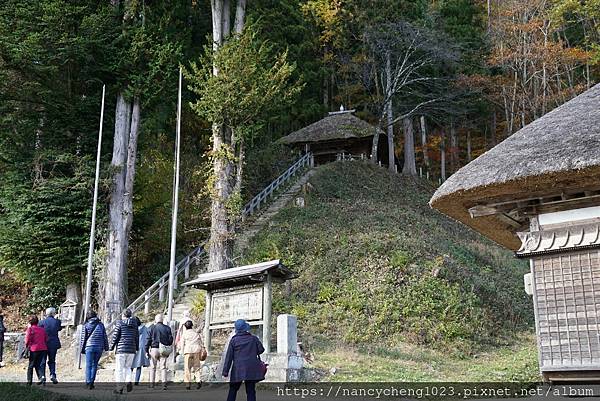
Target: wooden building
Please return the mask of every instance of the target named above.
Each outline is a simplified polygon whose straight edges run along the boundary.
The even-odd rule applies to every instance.
[[[436,192],[430,202],[431,206],[471,227],[500,244],[514,251],[517,257],[530,259],[530,273],[526,275],[525,282],[533,299],[538,346],[540,370],[545,380],[600,380],[600,84],[587,91],[528,125],[451,176]]]
[[[330,112],[328,116],[310,125],[281,138],[280,142],[295,148],[303,152],[313,152],[316,165],[338,160],[342,155],[350,155],[354,158],[369,158],[371,154],[373,139],[376,132],[380,134],[378,150],[378,160],[387,160],[387,138],[381,130],[354,115],[354,110],[344,110],[336,112]]]

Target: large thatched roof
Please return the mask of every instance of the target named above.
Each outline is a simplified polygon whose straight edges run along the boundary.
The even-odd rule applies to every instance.
[[[516,250],[520,248],[520,242],[513,229],[495,215],[472,218],[467,210],[471,207],[493,201],[528,198],[551,191],[560,192],[570,188],[581,188],[600,184],[600,84],[587,91],[526,126],[452,175],[436,192],[430,202],[431,206],[468,225],[504,246]]]
[[[376,128],[380,134],[384,134],[380,129],[373,126],[349,112],[342,112],[330,115],[310,125],[292,133],[280,139],[280,142],[286,144],[295,144],[319,142],[343,139],[360,138],[374,136]]]

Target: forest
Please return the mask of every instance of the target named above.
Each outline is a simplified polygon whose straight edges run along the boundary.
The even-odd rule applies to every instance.
[[[4,310],[26,296],[27,304],[18,306],[24,312],[62,303],[68,290],[81,293],[87,261],[102,88],[106,86],[99,208],[94,258],[95,290],[101,300],[113,291],[121,305],[168,270],[173,181],[178,71],[183,68],[183,102],[181,136],[181,180],[177,251],[182,255],[209,238],[217,225],[237,214],[240,206],[298,157],[276,140],[342,107],[385,131],[389,154],[380,162],[401,174],[425,177],[437,186],[461,167],[529,123],[595,84],[600,76],[600,0],[258,0],[113,0],[109,1],[7,0],[0,2],[0,306]],[[109,276],[116,271],[129,285],[111,290]],[[216,182],[228,182],[228,194],[215,194]],[[218,269],[230,262],[211,258],[209,269]],[[227,256],[226,245],[213,251]]]

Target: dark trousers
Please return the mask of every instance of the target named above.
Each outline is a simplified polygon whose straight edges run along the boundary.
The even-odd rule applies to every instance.
[[[256,381],[244,381],[245,385],[246,393],[247,397],[247,401],[256,401],[256,391],[255,389]],[[241,386],[242,382],[232,382],[230,384],[228,396],[227,401],[235,401],[236,399],[237,393]]]
[[[38,379],[42,379],[44,376],[42,365],[42,362],[47,352],[46,350],[42,351],[30,351],[29,362],[27,372],[27,381],[30,385],[33,380],[33,370],[35,369]]]
[[[1,340],[0,343],[0,362],[3,362],[3,354],[4,340]]]
[[[42,362],[43,375],[45,376],[45,371],[46,363],[47,363],[50,375],[50,377],[55,378],[56,378],[56,356],[58,349],[49,347],[47,353]]]

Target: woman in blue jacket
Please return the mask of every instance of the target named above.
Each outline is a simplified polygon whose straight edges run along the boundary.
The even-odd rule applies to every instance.
[[[227,401],[235,401],[237,393],[241,386],[242,380],[245,384],[246,392],[248,401],[256,401],[256,395],[255,386],[258,381],[264,380],[264,375],[261,361],[259,355],[263,353],[265,350],[260,340],[249,332],[250,326],[245,320],[240,319],[235,322],[235,330],[236,334],[230,339],[226,354],[222,375],[226,377],[230,376],[230,387]]]
[[[105,328],[103,324],[97,316],[96,311],[90,311],[85,324],[82,329],[80,344],[81,353],[86,355],[86,385],[90,390],[94,388],[94,384],[98,367],[98,363],[103,352],[109,350],[108,340]]]

